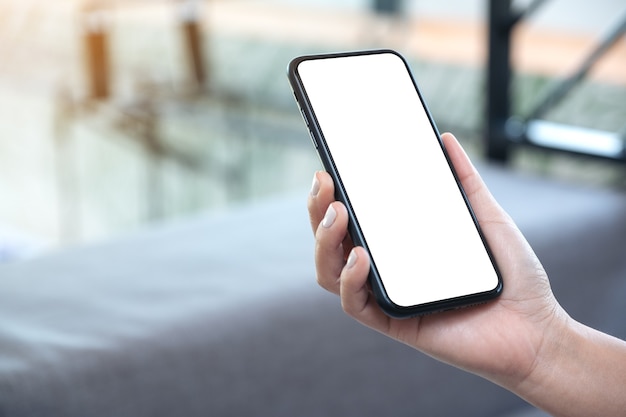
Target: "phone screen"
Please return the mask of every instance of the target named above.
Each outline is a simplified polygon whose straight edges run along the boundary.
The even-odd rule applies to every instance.
[[[371,258],[389,300],[402,308],[493,291],[499,286],[499,277],[444,153],[438,134],[427,113],[404,59],[392,52],[363,54],[303,60],[297,66],[297,74],[323,142],[317,146],[325,146]]]

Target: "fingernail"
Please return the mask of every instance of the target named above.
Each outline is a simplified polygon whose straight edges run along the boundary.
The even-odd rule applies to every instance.
[[[346,265],[347,270],[355,265],[357,260],[358,260],[358,256],[355,251],[356,250],[352,249],[347,260]]]
[[[329,228],[334,222],[337,214],[333,206],[331,205],[330,204],[321,223],[322,227]]]
[[[320,188],[320,184],[318,179],[317,176],[317,172],[316,172],[313,179],[311,188],[310,195],[314,197],[315,196],[318,194]]]

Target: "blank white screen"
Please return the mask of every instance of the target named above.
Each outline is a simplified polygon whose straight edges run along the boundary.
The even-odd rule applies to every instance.
[[[392,302],[405,307],[493,290],[498,285],[498,278],[447,163],[435,132],[430,124],[403,60],[391,52],[378,54],[309,60],[299,63],[298,72],[328,147],[388,296]]]

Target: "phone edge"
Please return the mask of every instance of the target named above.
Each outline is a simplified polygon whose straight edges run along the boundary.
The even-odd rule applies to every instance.
[[[388,316],[396,318],[407,318],[425,315],[443,311],[467,307],[485,303],[499,296],[503,290],[503,279],[501,273],[479,223],[442,140],[441,135],[418,86],[409,64],[403,55],[392,49],[374,49],[304,55],[298,56],[290,61],[287,68],[287,75],[296,103],[300,110],[312,140],[317,154],[323,167],[331,176],[335,185],[335,198],[345,204],[349,214],[348,231],[355,245],[363,246],[369,254],[367,243],[358,224],[358,220],[351,204],[331,155],[327,147],[313,110],[310,105],[303,86],[299,78],[297,68],[301,62],[313,59],[323,59],[385,53],[391,53],[400,58],[405,66],[436,137],[481,240],[496,274],[497,278],[497,284],[492,290],[411,306],[401,306],[393,302],[388,296],[383,283],[371,258],[372,266],[369,271],[368,278],[378,305]]]

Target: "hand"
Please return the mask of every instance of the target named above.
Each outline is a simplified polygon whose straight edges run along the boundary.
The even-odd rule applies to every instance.
[[[505,386],[513,386],[522,382],[533,370],[544,347],[553,345],[544,343],[546,337],[558,337],[558,333],[566,324],[568,317],[553,297],[545,271],[526,240],[511,219],[495,201],[461,147],[451,134],[443,134],[442,139],[503,276],[504,290],[499,298],[484,305],[404,320],[390,318],[379,308],[368,286],[369,257],[363,247],[354,247],[347,233],[348,216],[344,205],[334,200],[334,187],[331,177],[325,172],[316,172],[308,204],[311,223],[316,238],[315,259],[318,283],[324,288],[340,296],[343,310],[361,323],[445,362],[483,376]]]

